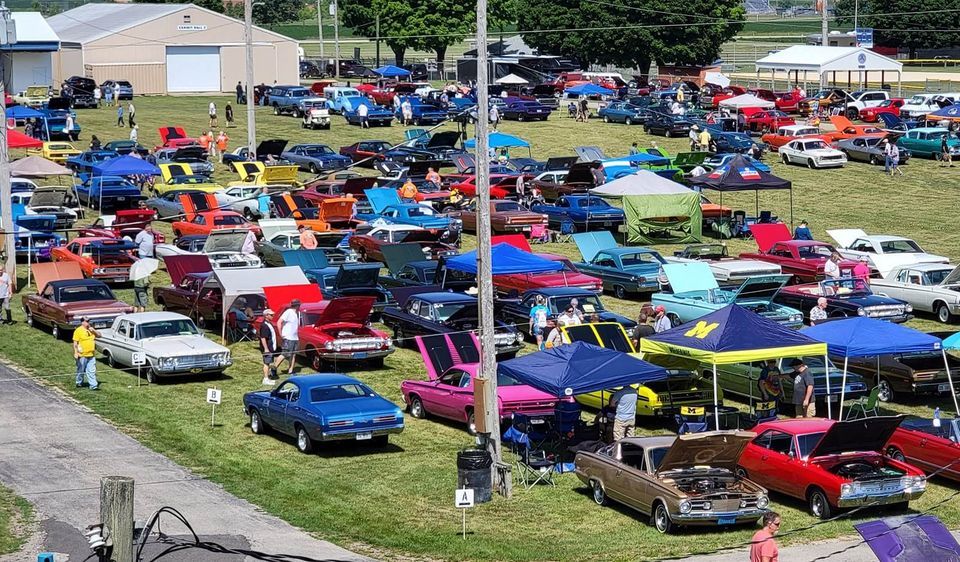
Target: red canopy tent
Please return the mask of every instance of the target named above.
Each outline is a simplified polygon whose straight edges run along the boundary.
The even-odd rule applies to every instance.
[[[7,138],[8,148],[39,148],[43,146],[43,142],[27,135],[16,130],[7,130]]]

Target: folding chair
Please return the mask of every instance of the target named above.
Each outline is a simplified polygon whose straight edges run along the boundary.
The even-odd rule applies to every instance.
[[[532,244],[544,244],[550,242],[550,233],[546,225],[532,225],[529,235],[529,242]]]
[[[682,406],[678,414],[675,414],[675,420],[678,426],[677,431],[678,435],[690,433],[695,433],[707,431],[708,427],[706,416],[706,412],[704,407],[694,407]]]
[[[744,427],[749,428],[765,422],[777,420],[778,416],[777,402],[774,400],[763,402],[757,402],[753,404],[750,413],[741,418]]]
[[[847,419],[853,419],[853,414],[859,410],[861,417],[868,417],[866,412],[871,412],[871,416],[879,416],[878,410],[880,387],[874,387],[866,397],[862,397],[850,404]]]
[[[515,416],[513,423],[502,438],[503,442],[508,444],[510,449],[516,456],[514,464],[515,473],[524,486],[528,490],[539,483],[555,486],[553,475],[557,464],[542,450],[535,450],[531,445],[528,422],[525,416]]]
[[[760,224],[768,224],[773,222],[772,212],[768,210],[764,210],[760,212],[757,222]]]
[[[227,335],[230,341],[234,343],[245,341],[256,341],[256,334],[253,328],[253,324],[251,321],[247,327],[241,327],[237,319],[235,311],[229,311],[227,317]]]
[[[554,241],[560,243],[569,243],[572,239],[572,235],[576,232],[576,228],[573,222],[568,219],[564,219],[559,226],[559,230],[554,232]]]
[[[732,214],[732,224],[733,236],[738,237],[745,238],[750,236],[750,232],[747,226],[746,215],[745,211],[737,210]]]

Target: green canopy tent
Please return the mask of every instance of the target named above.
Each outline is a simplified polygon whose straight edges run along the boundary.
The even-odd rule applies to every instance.
[[[701,242],[702,232],[702,213],[699,194],[679,184],[647,170],[640,170],[634,174],[627,175],[593,189],[590,193],[609,198],[621,198],[626,218],[626,228],[625,243],[646,245],[672,243],[676,244]]]

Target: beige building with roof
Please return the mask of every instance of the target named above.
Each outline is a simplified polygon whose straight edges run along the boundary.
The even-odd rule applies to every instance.
[[[128,80],[133,86],[136,94],[234,92],[237,82],[245,80],[245,46],[243,22],[191,4],[130,4],[87,4],[48,18],[47,22],[60,39],[61,50],[53,56],[53,77],[55,85],[72,75],[87,76],[99,83],[109,80]],[[298,43],[294,39],[254,26],[254,84],[297,84],[299,79]]]

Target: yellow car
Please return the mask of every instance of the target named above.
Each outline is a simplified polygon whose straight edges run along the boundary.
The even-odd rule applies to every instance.
[[[228,186],[246,186],[255,185],[260,186],[265,185],[288,186],[299,189],[302,185],[298,180],[298,165],[274,165],[268,166],[259,161],[253,162],[246,161],[244,162],[232,162],[231,164],[241,180],[230,181]]]
[[[166,163],[157,165],[161,171],[161,180],[154,184],[153,190],[156,195],[160,196],[172,190],[193,190],[208,193],[214,193],[224,190],[223,186],[212,181],[205,176],[194,175],[189,165],[180,163]]]
[[[39,156],[59,164],[63,165],[69,157],[80,155],[82,151],[78,150],[71,144],[67,142],[57,141],[48,141],[43,143],[43,146],[39,148],[27,148],[27,155]]]
[[[50,100],[50,87],[42,85],[33,85],[27,87],[25,90],[13,96],[13,101],[19,104],[37,109],[41,107]]]
[[[713,393],[711,381],[703,378],[698,374],[690,371],[669,369],[670,377],[664,380],[632,385],[638,391],[637,416],[660,416],[678,412],[681,407],[705,407],[713,404]],[[581,341],[602,347],[616,349],[639,357],[632,342],[620,324],[612,322],[562,327],[561,332],[566,343]],[[610,398],[617,389],[611,389],[576,396],[576,400],[583,405],[598,410],[608,403]],[[718,389],[718,404],[722,404],[722,391]]]

